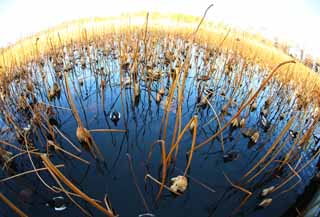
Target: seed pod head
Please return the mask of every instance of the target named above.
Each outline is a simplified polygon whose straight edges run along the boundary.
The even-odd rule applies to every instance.
[[[259,203],[258,207],[263,208],[267,207],[272,203],[272,199],[271,198],[267,198],[263,200]]]
[[[158,103],[159,104],[162,98],[162,95],[158,92],[157,91],[156,99],[156,103]]]
[[[246,121],[243,117],[240,121],[240,125],[239,123],[240,127],[240,128],[244,128],[246,123]]]
[[[236,128],[237,126],[238,128],[239,124],[238,118],[235,118],[231,123],[232,127]]]
[[[265,197],[271,193],[272,193],[272,191],[276,188],[273,186],[266,188],[262,190],[261,195],[263,197]]]
[[[251,112],[255,111],[257,107],[257,103],[256,102],[252,103],[252,105],[250,106],[250,110]]]
[[[159,89],[158,93],[163,96],[165,93],[164,87],[163,86]]]
[[[173,192],[180,193],[184,193],[187,188],[188,184],[187,178],[184,176],[180,176],[179,174],[179,176],[172,178],[171,177],[172,185],[171,184],[170,188]]]
[[[251,137],[251,141],[255,143],[257,143],[258,140],[260,135],[259,136],[259,132],[255,132]]]

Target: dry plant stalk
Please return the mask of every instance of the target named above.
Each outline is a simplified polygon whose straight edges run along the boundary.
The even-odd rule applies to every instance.
[[[193,118],[193,124],[194,122],[193,131],[193,136],[192,140],[191,149],[189,153],[189,157],[187,165],[185,169],[184,176],[186,176],[191,164],[193,153],[196,142],[197,131],[198,121],[198,117],[196,114]]]
[[[113,217],[115,216],[109,211],[105,208],[103,207],[94,200],[88,196],[84,193],[78,188],[69,180],[56,168],[45,154],[40,155],[40,156],[45,166],[59,179],[77,194],[81,196],[82,200],[83,199],[95,207],[102,212],[108,216]]]
[[[185,127],[179,135],[175,143],[170,149],[169,154],[168,152],[166,160],[167,162],[167,166],[168,164],[169,166],[171,161],[172,155],[174,151],[179,145],[180,141],[182,140],[183,136],[188,129],[189,131],[189,128],[193,122],[194,121],[194,117],[192,117]]]
[[[67,78],[67,74],[65,72],[64,77],[66,90],[68,102],[69,102],[72,112],[75,118],[78,125],[76,132],[76,135],[80,143],[87,145],[89,148],[94,157],[96,158],[96,154],[97,154],[100,160],[104,160],[104,158],[101,152],[95,142],[92,136],[88,130],[83,126],[82,122],[78,113],[72,97],[71,94]]]
[[[291,126],[295,118],[296,117],[292,117],[288,122],[284,128],[276,139],[268,150],[262,158],[240,179],[243,179],[250,175],[253,171],[261,165],[273,151],[286,133],[287,133]],[[267,166],[272,162],[268,163],[267,163],[264,167],[260,169],[260,171],[256,173],[253,177],[252,177],[246,182],[248,183],[254,179],[256,177],[264,170],[266,166]]]
[[[156,200],[159,200],[160,197],[165,184],[167,168],[166,153],[165,144],[164,140],[156,140],[151,146],[151,150],[149,151],[148,158],[148,162],[151,159],[153,148],[155,144],[159,143],[161,146],[162,164],[162,178],[159,191],[157,195]]]
[[[39,168],[35,170],[34,169],[32,170],[27,171],[17,174],[14,175],[0,180],[0,183],[8,181],[15,178],[20,177],[25,175],[34,173],[35,172],[45,171],[48,170],[46,167],[44,168]],[[62,165],[56,165],[57,169],[58,168],[64,167],[63,163]]]
[[[223,174],[231,186],[247,194],[247,195],[242,201],[238,207],[239,208],[236,208],[233,212],[233,214],[237,213],[245,204],[249,199],[252,195],[252,192],[251,192],[244,188],[233,183],[223,171]]]
[[[26,214],[17,207],[9,200],[0,192],[0,199],[6,204],[17,214],[21,217],[28,217],[28,215]]]
[[[238,118],[242,111],[249,105],[250,105],[263,89],[268,83],[278,70],[278,69],[287,64],[294,63],[296,62],[292,60],[288,60],[290,61],[286,61],[279,64],[272,70],[270,74],[262,83],[258,89],[253,95],[245,104],[240,107],[238,111],[222,128],[217,132],[209,138],[195,147],[194,151],[195,151],[200,148],[207,144],[214,139],[220,134],[229,126],[230,126],[234,119]]]

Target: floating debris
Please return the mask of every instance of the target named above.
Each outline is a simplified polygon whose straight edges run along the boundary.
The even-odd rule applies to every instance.
[[[164,87],[161,87],[158,92],[162,97],[165,93]]]
[[[243,117],[240,121],[240,125],[239,123],[240,128],[244,128],[246,123],[246,121]]]
[[[267,109],[270,107],[272,100],[271,96],[270,98],[269,96],[265,102],[264,107]]]
[[[257,107],[257,103],[255,102],[251,104],[250,109],[251,112],[255,111]]]
[[[210,77],[207,75],[202,75],[196,79],[199,81],[201,80],[202,81],[206,81],[210,80]]]
[[[171,177],[172,186],[171,184],[170,188],[173,192],[180,193],[184,193],[187,188],[188,184],[187,178],[184,176],[179,175],[179,176],[172,178]]]
[[[255,132],[250,138],[252,142],[257,143],[258,140],[260,136],[259,132]]]
[[[256,131],[250,128],[246,128],[248,129],[245,129],[241,131],[244,136],[247,137],[251,137]]]
[[[266,131],[270,128],[271,124],[270,123],[267,119],[266,116],[262,115],[261,116],[261,124],[262,128]]]
[[[61,196],[57,196],[59,197],[55,197],[48,201],[45,205],[48,207],[52,208],[56,211],[63,211],[67,209],[67,207],[65,203],[65,198]]]
[[[313,133],[313,137],[314,139],[315,145],[318,145],[319,141],[320,143],[320,139],[319,135],[317,135]],[[319,147],[320,149],[320,146]]]
[[[27,126],[23,128],[23,130],[25,133],[29,133],[31,130],[31,126],[29,123]]]
[[[273,200],[270,198],[265,198],[267,199],[263,199],[258,205],[259,208],[265,208],[269,206],[269,204],[270,206]]]
[[[80,78],[78,81],[80,86],[83,86],[84,82],[84,79]]]
[[[263,197],[265,197],[271,193],[272,193],[275,188],[276,187],[273,186],[266,188],[262,190],[261,195]]]
[[[269,109],[265,108],[262,109],[260,114],[265,117],[266,117],[269,111]]]
[[[128,72],[129,70],[130,63],[128,62],[124,63],[121,65],[121,70],[124,72]]]
[[[114,111],[112,112],[111,112],[109,117],[112,122],[117,126],[117,124],[119,121],[121,117],[121,114],[119,112],[115,111]]]
[[[231,122],[231,126],[235,128],[236,128],[240,125],[239,124],[238,118],[236,118]]]
[[[240,155],[238,151],[231,151],[223,155],[223,158],[225,163],[228,162],[233,161],[238,159]]]
[[[61,91],[61,89],[59,85],[55,82],[53,85],[54,96],[56,97],[60,97]]]
[[[298,132],[291,130],[289,130],[290,137],[291,136],[294,140],[297,136]]]
[[[128,76],[127,76],[123,78],[123,86],[127,88],[130,87],[130,86],[132,82],[131,83],[131,78]]]
[[[226,104],[222,107],[221,111],[222,115],[230,115],[230,114],[228,110],[229,109],[229,105],[227,104]]]
[[[206,94],[206,97],[209,101],[211,99],[213,95],[213,92],[214,90],[210,88],[209,89],[205,89],[204,93]]]
[[[156,103],[159,104],[160,103],[162,99],[162,95],[158,92],[156,95]]]

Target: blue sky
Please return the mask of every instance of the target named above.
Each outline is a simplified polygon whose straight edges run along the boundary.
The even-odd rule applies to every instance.
[[[306,2],[305,0],[306,4],[310,6],[311,9],[312,7],[313,13],[318,13],[319,15],[320,11],[320,1],[318,0],[306,0]]]
[[[221,21],[247,30],[258,31],[272,38],[276,36],[288,40],[296,42],[307,49],[316,56],[320,56],[320,31],[319,27],[320,19],[320,0],[216,0],[212,1],[204,0],[164,0],[160,1],[144,0],[137,0],[135,1],[127,0],[38,0],[0,0],[0,46],[4,46],[15,41],[19,38],[36,32],[46,28],[60,23],[66,20],[75,19],[83,17],[102,16],[115,15],[125,12],[143,11],[178,12],[201,16],[208,5],[212,3],[215,5],[210,11],[208,15],[208,19]]]

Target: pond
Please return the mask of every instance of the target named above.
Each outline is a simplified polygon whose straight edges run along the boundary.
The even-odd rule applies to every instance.
[[[316,171],[318,139],[316,127],[306,146],[299,143],[315,119],[313,108],[301,109],[298,104],[299,98],[294,92],[292,87],[284,85],[272,78],[259,94],[224,131],[201,147],[197,147],[217,132],[234,117],[238,110],[249,99],[268,77],[270,70],[249,62],[233,52],[225,52],[180,39],[165,38],[164,45],[156,41],[147,48],[151,58],[145,59],[143,40],[136,43],[139,48],[136,52],[129,46],[125,57],[121,56],[119,44],[112,41],[103,46],[93,42],[86,46],[76,45],[62,48],[59,55],[42,56],[41,61],[31,62],[24,70],[9,82],[1,101],[1,114],[2,120],[1,141],[1,192],[18,207],[30,216],[86,216],[79,206],[92,216],[105,216],[101,211],[74,194],[68,194],[78,205],[73,202],[64,191],[73,192],[60,178],[60,183],[46,170],[42,158],[29,152],[44,153],[63,175],[83,192],[105,207],[104,199],[106,194],[115,215],[127,216],[280,216],[294,203]],[[160,186],[154,179],[161,182],[163,175],[163,147],[166,155],[183,131],[178,148],[173,150],[170,164],[166,170],[165,184],[170,187],[172,178],[186,174],[187,186],[184,193],[178,196],[164,188],[157,199]],[[89,130],[96,146],[80,145],[76,133],[79,122],[74,118],[78,115],[85,130]],[[14,216],[13,211],[1,202],[0,209],[1,216]],[[6,178],[35,168],[45,168],[37,173],[33,172],[7,180]],[[271,187],[276,187],[266,198],[261,197],[262,190]],[[265,198],[274,200],[263,209],[261,203]],[[190,120],[197,120],[196,133],[190,125]],[[251,197],[244,202],[247,195],[239,186],[251,192]],[[191,153],[194,138],[196,149]],[[191,155],[190,168],[186,170]],[[248,176],[244,174],[255,168]],[[294,177],[284,183],[289,176]],[[6,144],[12,144],[20,150]],[[71,107],[74,101],[75,109]]]

